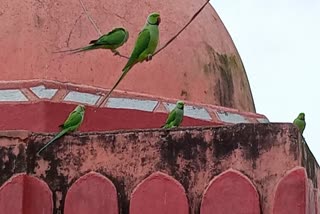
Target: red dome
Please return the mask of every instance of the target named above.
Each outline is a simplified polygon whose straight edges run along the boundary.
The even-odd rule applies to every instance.
[[[39,79],[60,81],[110,89],[118,78],[127,59],[113,56],[110,51],[99,50],[73,55],[52,54],[53,51],[80,47],[86,45],[89,41],[99,36],[85,15],[78,0],[65,1],[61,0],[43,3],[39,1],[31,2],[23,2],[16,0],[4,0],[6,6],[2,12],[1,17],[0,45],[3,51],[0,52],[0,67],[2,80],[28,80]],[[140,93],[152,96],[173,99],[182,99],[198,103],[210,104],[235,108],[244,111],[255,111],[249,84],[240,58],[230,36],[216,13],[208,4],[202,12],[180,36],[165,49],[153,58],[152,62],[146,62],[135,66],[117,88],[115,92],[124,91]],[[129,55],[133,46],[138,33],[143,26],[148,14],[155,11],[160,12],[162,20],[160,27],[160,43],[158,48],[165,44],[172,36],[177,33],[202,5],[203,1],[197,0],[189,1],[179,0],[149,1],[145,0],[137,1],[122,0],[120,5],[118,0],[98,0],[84,2],[102,32],[107,32],[117,26],[124,26],[129,30],[130,34],[128,42],[118,50],[123,54]]]

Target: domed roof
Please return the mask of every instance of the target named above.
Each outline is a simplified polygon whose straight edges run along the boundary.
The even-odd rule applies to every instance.
[[[99,36],[86,16],[78,0],[46,2],[19,2],[19,8],[12,1],[4,0],[6,6],[1,16],[0,46],[4,51],[0,51],[0,62],[1,80],[29,80],[38,79],[51,80],[109,89],[113,86],[120,75],[127,59],[114,56],[110,51],[98,50],[73,55],[53,54],[54,51],[79,47],[87,45],[90,40],[95,39]],[[114,93],[125,91],[172,99],[181,99],[197,103],[210,104],[234,108],[243,111],[255,112],[254,104],[246,74],[240,58],[231,38],[217,14],[211,6],[207,5],[200,15],[166,48],[154,57],[151,61],[138,64],[132,69],[116,89]],[[160,41],[159,48],[181,29],[201,6],[204,1],[196,0],[190,1],[178,0],[150,1],[144,0],[138,1],[122,0],[120,4],[118,0],[98,1],[84,1],[90,14],[103,32],[107,32],[117,26],[124,26],[129,30],[130,34],[128,42],[118,50],[125,55],[130,54],[138,33],[143,26],[149,13],[156,11],[160,12],[162,20],[160,27]]]

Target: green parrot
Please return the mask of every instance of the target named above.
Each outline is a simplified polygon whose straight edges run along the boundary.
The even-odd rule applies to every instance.
[[[167,119],[165,125],[160,128],[171,128],[178,127],[181,123],[183,119],[184,111],[184,102],[182,101],[177,101],[176,106],[169,114]]]
[[[122,70],[122,74],[111,90],[109,92],[107,95],[103,100],[100,105],[102,104],[105,99],[107,99],[112,92],[118,85],[128,72],[136,63],[140,62],[140,63],[144,61],[145,60],[151,60],[152,56],[152,55],[155,51],[157,47],[159,39],[159,31],[158,27],[161,21],[160,14],[158,13],[151,13],[148,17],[144,27],[140,32],[137,39],[133,50],[127,63]]]
[[[44,146],[38,151],[38,155],[41,152],[48,146],[56,140],[66,134],[74,131],[77,130],[82,123],[84,118],[85,108],[85,106],[83,105],[78,105],[69,115],[68,117],[63,124],[59,126],[62,130],[51,140]]]
[[[293,124],[296,125],[301,133],[302,135],[306,126],[305,118],[305,114],[304,113],[300,113],[296,119],[294,120]]]
[[[118,54],[120,53],[116,50],[116,49],[123,45],[123,44],[127,42],[129,36],[129,32],[124,28],[120,27],[119,28],[115,28],[111,31],[108,33],[103,35],[96,40],[92,40],[89,44],[91,44],[91,45],[84,47],[74,49],[61,51],[55,52],[56,53],[67,52],[71,52],[70,54],[78,53],[79,52],[97,49],[110,49],[113,53]]]

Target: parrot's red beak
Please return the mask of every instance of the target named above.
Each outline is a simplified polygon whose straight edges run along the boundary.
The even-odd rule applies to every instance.
[[[157,22],[158,26],[161,22],[161,18],[159,17],[158,17]]]

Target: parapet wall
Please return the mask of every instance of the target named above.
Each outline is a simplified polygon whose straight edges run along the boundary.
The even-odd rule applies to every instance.
[[[66,136],[51,146],[38,157],[34,154],[54,135],[21,131],[0,132],[0,209],[1,213],[28,214],[49,214],[54,213],[75,214],[95,213],[148,214],[168,213],[177,214],[203,214],[216,213],[231,214],[256,213],[295,214],[318,213],[318,197],[319,167],[305,143],[303,143],[297,129],[292,124],[238,124],[233,126],[215,127],[193,127],[168,130],[154,129],[117,132],[77,133]]]

